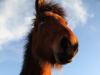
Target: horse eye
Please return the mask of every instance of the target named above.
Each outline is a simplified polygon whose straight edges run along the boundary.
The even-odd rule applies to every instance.
[[[43,31],[44,26],[44,22],[40,22],[39,26],[40,24],[40,31]]]
[[[54,33],[57,32],[55,29],[50,30]]]
[[[44,24],[43,20],[41,23],[40,21],[40,25],[43,25]]]

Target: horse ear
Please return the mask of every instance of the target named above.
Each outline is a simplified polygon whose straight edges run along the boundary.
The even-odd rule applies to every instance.
[[[36,12],[40,12],[39,11],[45,4],[45,0],[36,0],[35,5]]]

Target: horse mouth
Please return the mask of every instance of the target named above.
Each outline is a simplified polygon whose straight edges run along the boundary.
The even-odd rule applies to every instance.
[[[61,64],[66,64],[72,62],[72,60],[77,53],[78,50],[73,51],[75,50],[74,49],[68,48],[67,49],[63,51],[63,50],[58,51],[60,50],[57,51],[59,52],[54,53],[54,55],[56,63]]]
[[[55,53],[55,57],[54,55],[56,63],[59,64],[66,64],[72,62],[72,60],[73,56],[68,55],[65,53],[57,53],[56,55]]]

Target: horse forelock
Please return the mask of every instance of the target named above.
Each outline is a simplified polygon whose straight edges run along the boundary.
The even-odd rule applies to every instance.
[[[47,3],[46,1],[44,5],[45,6],[40,7],[38,12],[36,14],[39,16],[41,16],[45,13],[43,12],[49,11],[53,12],[63,17],[65,16],[65,13],[62,7],[57,3],[58,4],[51,2]]]

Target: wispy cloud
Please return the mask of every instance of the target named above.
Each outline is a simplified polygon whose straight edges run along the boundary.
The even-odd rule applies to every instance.
[[[73,24],[71,26],[72,29],[74,29],[78,23],[84,24],[89,20],[87,19],[93,15],[91,14],[89,14],[89,13],[86,7],[85,8],[85,3],[81,0],[63,0],[62,3],[62,4],[65,8],[66,12],[69,12],[67,13],[68,15],[69,20],[68,18],[69,22],[72,22],[69,24]]]
[[[25,0],[20,0],[22,1],[18,0],[6,0],[2,3],[2,7],[0,9],[2,9],[2,11],[0,13],[0,46],[5,43],[11,40],[17,40],[22,38],[28,30],[28,29],[32,27],[28,26],[31,25],[33,16],[33,5],[32,0],[27,0],[29,1]]]
[[[80,18],[81,22],[85,23],[87,20],[89,14],[88,13],[82,2],[83,1],[77,1],[76,3],[75,1],[74,8],[76,12],[76,15]]]

